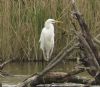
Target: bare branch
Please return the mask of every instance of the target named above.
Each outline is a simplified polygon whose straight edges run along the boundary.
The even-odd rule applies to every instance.
[[[0,65],[0,70],[1,70],[9,63],[15,59],[13,58],[8,60],[7,60],[1,64]]]
[[[98,60],[99,60],[99,57],[98,52],[96,48],[92,39],[92,37],[89,31],[87,24],[86,25],[85,21],[81,16],[75,4],[75,2],[74,4],[72,0],[73,9],[73,13],[74,11],[73,15],[77,18],[75,19],[79,21],[78,22],[81,28],[80,31],[81,29],[81,34],[77,32],[76,33],[77,37],[78,36],[80,43],[80,45],[85,49],[83,50],[87,52],[84,53],[86,53],[88,58],[91,58],[88,60],[92,59],[92,63],[94,63],[95,68],[98,69],[96,70],[100,72],[100,68]],[[76,28],[74,24],[75,29],[76,31]],[[93,64],[89,64],[92,66]]]
[[[99,40],[96,38],[93,39],[96,44],[100,46],[100,40]]]
[[[19,86],[16,87],[23,87],[29,83],[30,81],[34,87],[35,86],[39,83],[39,79],[42,77],[48,72],[56,65],[63,59],[66,57],[64,56],[68,56],[76,47],[77,45],[78,47],[78,43],[76,44],[75,44],[70,48],[65,50],[65,51],[54,63],[53,61],[51,65],[51,62],[48,67],[48,64],[46,68],[44,68],[44,70],[36,75],[33,75],[28,78],[21,83],[17,85]],[[56,58],[55,56],[54,61]],[[59,55],[60,54],[56,55],[59,56]]]
[[[95,37],[94,37],[93,41],[99,46],[100,46],[100,40],[97,39],[100,37],[100,34],[99,34]]]

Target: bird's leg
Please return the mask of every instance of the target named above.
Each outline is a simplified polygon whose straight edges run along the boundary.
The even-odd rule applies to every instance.
[[[48,53],[46,53],[47,57],[47,61],[49,61],[50,56],[49,52],[50,54],[50,50],[45,51]]]
[[[43,54],[44,60],[48,61],[47,60],[46,55],[45,53],[45,50],[43,50]]]
[[[50,53],[49,52],[50,55],[50,59],[51,57],[53,52],[53,48],[51,48]]]

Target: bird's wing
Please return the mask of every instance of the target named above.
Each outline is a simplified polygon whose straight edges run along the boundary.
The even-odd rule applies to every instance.
[[[40,47],[43,51],[45,40],[45,35],[46,31],[45,30],[47,29],[43,28],[41,33],[39,41],[40,43]]]
[[[44,38],[44,29],[43,27],[40,37],[39,42],[41,42]]]

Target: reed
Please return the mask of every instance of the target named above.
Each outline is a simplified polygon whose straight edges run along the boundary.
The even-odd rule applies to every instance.
[[[29,60],[27,61],[36,60],[42,60],[42,55],[41,51],[39,47],[39,39],[41,31],[44,25],[44,21],[49,18],[52,18],[57,19],[63,21],[63,24],[57,25],[55,25],[55,46],[53,56],[54,56],[67,44],[69,44],[69,42],[74,36],[74,35],[71,30],[72,26],[70,20],[71,8],[71,4],[70,0],[0,0],[0,56],[1,60],[12,58],[16,58],[19,60]],[[77,1],[77,5],[79,8],[79,9],[84,16],[88,25],[93,36],[96,36],[100,31],[100,4],[99,6],[100,0],[75,0]]]

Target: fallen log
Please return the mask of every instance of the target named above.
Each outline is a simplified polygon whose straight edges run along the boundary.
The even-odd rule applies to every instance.
[[[69,72],[70,73],[60,72],[49,72],[38,80],[38,84],[36,85],[35,86],[35,87],[39,87],[42,86],[43,87],[44,85],[47,86],[45,84],[59,83],[70,83],[68,82],[79,84],[84,84],[88,85],[88,83],[89,83],[91,79],[87,78],[89,79],[82,77],[76,76],[74,75],[81,73],[82,71],[83,73],[85,69],[83,68],[79,69],[75,69]],[[34,84],[33,86],[32,81],[31,83],[27,85],[30,87],[34,87]],[[90,83],[94,85],[95,83],[95,82],[94,80],[93,82]],[[34,78],[31,78],[31,80],[33,79],[34,81]],[[26,87],[28,86],[23,86]],[[97,82],[96,84],[98,84]],[[57,87],[59,87],[58,85]],[[35,78],[35,75],[34,76]],[[39,85],[40,84],[42,85]]]
[[[41,77],[37,78],[38,76],[38,74],[34,75],[34,76],[29,78],[22,83],[17,85],[17,87],[29,87],[27,86],[33,87],[39,84],[46,84],[44,83],[49,84],[56,82],[54,83],[58,83],[61,82],[59,83],[64,82],[75,82],[79,83],[77,82],[81,83],[79,82],[83,83],[87,83],[89,81],[85,79],[83,79],[79,80],[79,78],[73,75],[75,75],[79,73],[84,71],[84,69],[74,69],[74,70],[68,73],[60,72],[50,72]]]
[[[44,68],[44,70],[41,72],[35,75],[31,75],[29,78],[25,79],[22,83],[19,84],[19,83],[17,87],[27,87],[28,83],[31,83],[32,85],[31,87],[36,86],[37,84],[39,84],[40,80],[46,73],[49,72],[51,69],[55,67],[55,65],[57,65],[61,60],[65,58],[65,56],[68,56],[72,51],[76,49],[76,47],[78,46],[78,43],[73,45],[72,47],[70,47],[69,49],[67,49],[68,46],[63,49],[64,51],[63,54],[59,58],[57,56],[59,56],[61,54],[62,51],[48,64],[47,67]],[[57,57],[58,59],[56,61],[55,60]],[[52,61],[53,61],[53,62]],[[52,62],[52,63],[51,62]]]
[[[68,82],[76,82],[81,83],[79,82],[83,83],[81,82],[82,80],[80,82],[77,76],[73,76],[84,71],[86,69],[81,68],[83,69],[75,69],[69,72],[70,73],[60,72],[49,72],[45,75],[39,80],[40,84],[43,83],[41,84],[45,83],[44,84],[46,83],[47,84],[50,83],[48,84],[55,83]],[[84,83],[87,81],[85,80],[82,82]]]

